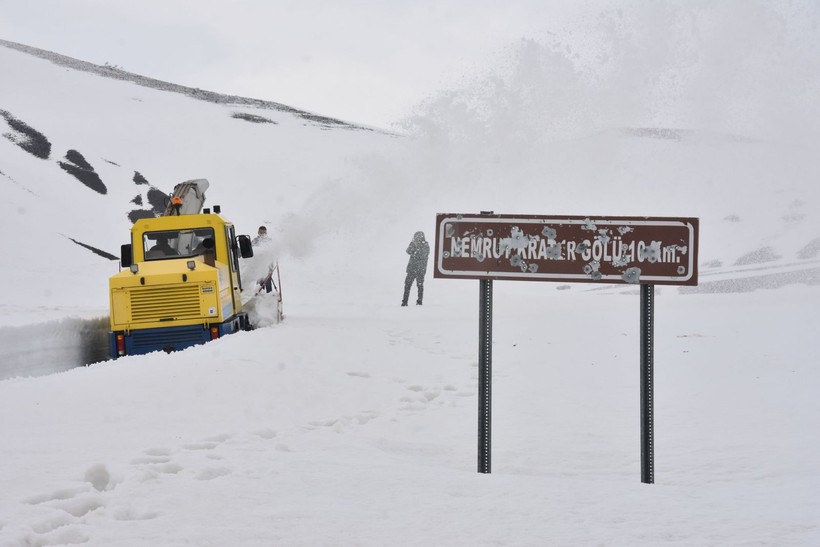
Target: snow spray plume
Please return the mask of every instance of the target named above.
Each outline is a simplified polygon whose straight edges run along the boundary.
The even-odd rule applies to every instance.
[[[768,2],[753,1],[708,3],[686,1],[657,3],[648,0],[587,17],[583,28],[551,35],[548,39],[523,39],[503,56],[498,67],[461,89],[443,92],[421,105],[414,116],[404,122],[402,128],[436,141],[437,145],[456,147],[467,144],[486,153],[484,157],[491,161],[509,152],[517,156],[543,153],[544,143],[589,135],[608,128],[636,127],[694,129],[739,134],[751,137],[803,140],[820,135],[820,41],[816,39],[820,8],[810,2]]]

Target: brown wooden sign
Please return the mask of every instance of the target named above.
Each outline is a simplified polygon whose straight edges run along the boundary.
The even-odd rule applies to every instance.
[[[697,285],[698,218],[545,216],[488,214],[438,214],[436,226],[434,278],[446,278],[644,284]]]

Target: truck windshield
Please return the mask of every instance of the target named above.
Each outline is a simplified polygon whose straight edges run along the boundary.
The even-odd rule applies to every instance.
[[[196,256],[204,253],[207,247],[214,248],[214,233],[212,228],[199,228],[195,229],[171,230],[143,233],[143,247],[146,261],[174,258],[183,258]]]

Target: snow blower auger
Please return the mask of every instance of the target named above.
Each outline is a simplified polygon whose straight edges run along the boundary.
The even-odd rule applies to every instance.
[[[280,271],[278,261],[276,261],[269,266],[268,274],[263,278],[258,281],[258,287],[256,292],[256,296],[264,295],[273,293],[276,300],[276,324],[284,320],[283,309]]]

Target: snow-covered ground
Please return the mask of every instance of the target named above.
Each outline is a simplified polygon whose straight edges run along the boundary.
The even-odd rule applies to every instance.
[[[417,116],[390,132],[336,124],[257,104],[205,101],[175,90],[105,77],[0,46],[0,195],[0,268],[4,290],[0,311],[0,545],[646,545],[820,545],[820,459],[815,431],[819,422],[820,166],[816,41],[794,47],[805,20],[779,21],[792,32],[786,40],[758,17],[744,24],[720,10],[688,12],[698,29],[696,55],[684,46],[695,38],[659,17],[682,58],[624,47],[652,38],[613,29],[608,62],[593,78],[574,52],[530,41],[515,45],[503,69],[419,106]],[[639,297],[632,286],[495,282],[493,346],[493,473],[477,474],[478,282],[426,278],[424,306],[399,307],[408,241],[417,229],[433,234],[435,213],[489,210],[512,214],[695,216],[701,218],[699,287],[657,287],[655,319],[655,485],[640,483],[639,404]],[[243,234],[265,223],[274,241],[258,258],[279,258],[286,321],[180,352],[100,361],[99,336],[107,314],[107,280],[118,264],[75,242],[115,255],[128,236],[130,212],[150,209],[151,188],[167,193],[176,182],[201,177],[209,179],[208,205],[218,204]],[[25,150],[21,121],[51,143],[46,159]],[[80,153],[105,188],[81,182],[57,162],[79,166],[76,153]],[[752,50],[718,49],[748,28],[756,31]]]
[[[493,474],[476,474],[476,287],[431,289],[428,306],[403,309],[389,293],[291,304],[286,321],[276,327],[244,333],[173,355],[147,355],[33,379],[3,381],[3,537],[9,544],[178,545],[809,545],[816,544],[820,470],[816,442],[818,369],[808,352],[817,349],[816,290],[793,288],[742,295],[657,296],[656,407],[656,485],[640,484],[638,431],[637,296],[553,293],[541,285],[525,290],[499,282],[495,292]]]

